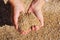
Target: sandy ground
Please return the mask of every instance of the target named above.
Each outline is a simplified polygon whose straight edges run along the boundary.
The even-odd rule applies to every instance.
[[[10,17],[12,15],[8,12],[10,12],[9,8],[9,4],[8,3],[6,7],[6,4],[4,8],[4,5],[0,5],[1,6],[0,9],[1,10],[0,13],[1,13],[0,16],[0,26],[1,24],[0,31],[0,40],[60,40],[60,2],[48,2],[50,3],[46,3],[46,5],[44,5],[43,9],[42,9],[44,17],[44,24],[45,22],[44,27],[41,27],[40,30],[37,31],[33,31],[26,35],[24,35],[18,34],[20,33],[16,31],[13,26],[9,26],[11,25]],[[8,7],[7,8],[7,6],[8,6]],[[6,25],[5,26],[5,24],[6,24]]]

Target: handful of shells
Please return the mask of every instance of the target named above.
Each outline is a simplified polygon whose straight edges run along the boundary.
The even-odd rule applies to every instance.
[[[30,27],[31,29],[31,26],[37,25],[35,26],[40,26],[40,22],[37,18],[33,13],[20,13],[19,22],[18,20],[19,28],[19,29],[25,31],[29,29]]]

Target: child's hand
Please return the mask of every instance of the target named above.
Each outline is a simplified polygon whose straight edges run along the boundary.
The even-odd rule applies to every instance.
[[[16,29],[18,30],[18,19],[20,12],[24,12],[25,9],[24,6],[23,2],[20,0],[9,0],[9,1],[13,7],[14,11],[13,16],[12,20],[13,18],[13,22]]]
[[[41,23],[41,24],[40,27],[38,27],[35,25],[34,26],[33,28],[32,26],[32,30],[39,30],[39,28],[42,27],[43,25],[44,27],[44,21],[42,11],[41,11],[43,6],[45,2],[44,0],[38,0],[35,4],[33,1],[31,8],[30,6],[29,12],[33,12],[37,17],[40,21]]]
[[[13,6],[14,10],[13,19],[12,17],[14,25],[17,31],[18,30],[21,34],[25,35],[27,34],[32,30],[30,29],[29,29],[25,31],[19,30],[18,27],[18,19],[20,12],[24,12],[25,14],[25,10],[23,2],[20,1],[22,0],[10,0],[11,5]]]

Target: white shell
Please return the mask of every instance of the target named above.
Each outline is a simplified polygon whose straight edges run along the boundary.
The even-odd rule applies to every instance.
[[[7,4],[8,0],[4,0],[4,3]]]
[[[48,2],[48,0],[44,0],[47,2]]]

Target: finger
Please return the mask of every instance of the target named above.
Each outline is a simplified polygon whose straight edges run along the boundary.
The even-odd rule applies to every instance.
[[[39,26],[35,26],[35,31],[37,31],[41,28]]]
[[[35,26],[32,26],[31,29],[32,30],[34,31],[35,30]]]
[[[41,22],[41,23],[40,27],[44,26],[44,21],[43,20],[39,22]]]
[[[32,6],[31,8],[30,6],[29,10],[26,11],[30,12],[28,13],[33,12]]]
[[[15,28],[18,29],[18,18],[20,13],[18,12],[22,12],[16,8],[14,8],[14,13],[13,17]]]
[[[23,31],[22,30],[19,32],[23,35],[27,35],[31,30],[32,29],[27,29],[29,30]]]
[[[41,28],[38,26],[32,26],[32,30],[35,31],[39,30]]]

